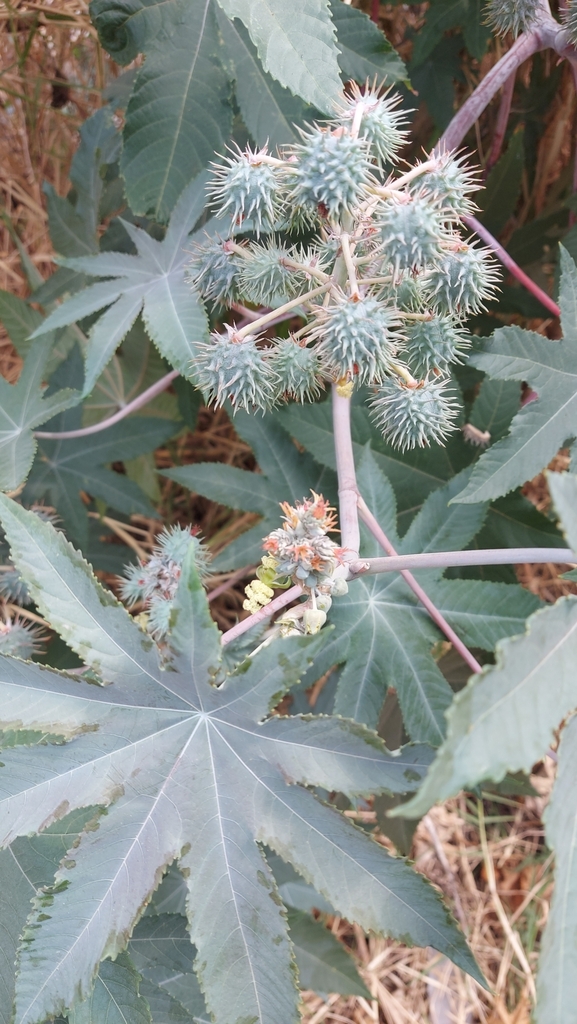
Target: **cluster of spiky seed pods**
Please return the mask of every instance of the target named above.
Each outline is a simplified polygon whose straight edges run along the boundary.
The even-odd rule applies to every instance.
[[[191,264],[192,281],[206,300],[218,306],[248,302],[305,318],[305,325],[283,339],[270,336],[270,313],[242,327],[232,325],[197,347],[194,375],[207,400],[221,406],[228,399],[233,409],[266,410],[281,402],[315,400],[326,382],[336,383],[342,394],[350,394],[356,386],[369,386],[372,414],[387,440],[404,449],[442,441],[453,427],[459,406],[450,389],[451,364],[462,362],[469,342],[463,323],[468,314],[479,312],[495,290],[497,270],[489,251],[462,236],[461,218],[475,209],[470,195],[479,187],[475,175],[458,155],[435,153],[401,176],[391,172],[406,137],[397,97],[369,85],[344,95],[333,119],[301,132],[301,142],[275,157],[265,149],[234,152],[218,165],[209,192],[217,211],[232,215],[233,235],[229,238],[209,237],[195,250]]]
[[[155,639],[162,640],[169,634],[173,604],[185,557],[192,545],[194,552],[194,562],[200,578],[205,581],[209,575],[210,553],[193,528],[174,526],[161,530],[149,560],[125,567],[125,576],[118,579],[121,598],[130,607],[141,604],[140,622]]]

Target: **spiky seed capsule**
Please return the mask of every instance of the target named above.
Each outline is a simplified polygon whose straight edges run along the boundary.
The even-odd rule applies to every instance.
[[[0,596],[9,602],[21,605],[28,604],[31,600],[28,587],[16,567],[10,564],[1,567],[0,576]]]
[[[309,337],[320,339],[318,346],[319,354],[333,367],[339,378],[355,375],[359,383],[368,383],[381,380],[390,369],[400,338],[392,332],[399,322],[392,310],[371,296],[349,298],[343,295],[334,305],[316,309],[316,325]]]
[[[572,41],[575,46],[577,43],[577,2],[574,0],[571,1],[562,13],[562,19],[570,35]]]
[[[25,659],[30,659],[34,653],[39,653],[46,635],[41,626],[23,622],[19,619],[0,620],[0,654]]]
[[[282,262],[292,253],[288,248],[277,244],[273,241],[267,245],[254,244],[250,246],[241,268],[240,285],[241,293],[245,298],[256,304],[274,305],[276,300],[285,300],[301,290],[306,291],[306,282],[303,275],[296,274]]]
[[[432,442],[443,443],[447,435],[454,429],[458,408],[456,401],[447,394],[447,382],[442,380],[421,382],[417,387],[412,387],[395,378],[387,378],[371,403],[372,417],[377,426],[381,429],[385,440],[404,451],[418,447],[426,447]]]
[[[350,94],[345,95],[345,102],[337,108],[338,122],[344,125],[351,123],[360,106],[362,112],[359,133],[370,145],[371,153],[379,165],[394,161],[398,152],[408,138],[408,132],[402,130],[400,126],[407,123],[405,112],[396,109],[402,101],[400,94],[389,95],[389,89],[381,96],[377,87],[372,88],[366,87],[363,92],[357,84],[353,82]]]
[[[386,287],[385,292],[388,302],[393,305],[399,310],[406,312],[423,312],[426,308],[426,303],[419,277],[416,276],[409,272],[404,274],[400,281],[395,282],[390,286]]]
[[[430,171],[415,180],[411,187],[413,194],[421,192],[430,197],[439,208],[443,217],[454,220],[464,216],[473,214],[477,208],[469,196],[481,187],[474,169],[464,166],[464,156],[456,157],[449,153],[443,153],[437,157],[435,170]]]
[[[235,412],[242,407],[248,412],[258,409],[265,411],[274,403],[278,381],[277,375],[271,367],[269,351],[258,349],[259,337],[251,335],[239,340],[235,326],[226,325],[226,334],[213,334],[209,343],[199,343],[196,348],[195,368],[198,385],[202,390],[208,404],[214,403],[218,408],[229,398]]]
[[[417,195],[408,200],[399,198],[388,200],[381,206],[380,229],[385,268],[392,265],[396,275],[405,270],[409,271],[423,268],[425,264],[433,262],[440,255],[441,245],[447,236],[439,211],[433,203],[423,195]]]
[[[498,34],[505,35],[510,32],[516,37],[522,32],[531,27],[541,6],[539,0],[488,0],[486,7],[486,21]]]
[[[279,214],[280,207],[281,185],[278,169],[266,161],[266,148],[259,151],[252,151],[248,146],[245,151],[226,158],[224,164],[213,164],[215,177],[208,187],[208,191],[214,205],[220,213],[230,212],[234,223],[239,225],[250,218],[257,235],[262,231],[271,230]]]
[[[436,317],[429,320],[410,323],[406,329],[407,339],[405,352],[412,370],[418,377],[425,376],[431,371],[436,370],[447,374],[450,363],[462,363],[464,359],[463,354],[470,345],[470,338],[460,325],[452,317]]]
[[[321,381],[329,378],[329,369],[323,362],[320,354],[315,347],[309,347],[290,336],[288,338],[276,340],[271,357],[271,365],[279,380],[278,389],[279,395],[287,399],[293,399],[299,402],[314,401],[321,394]]]
[[[294,154],[297,159],[288,172],[291,189],[289,200],[299,208],[304,207],[316,211],[319,207],[331,217],[338,217],[354,208],[360,201],[364,186],[368,183],[370,166],[365,141],[353,138],[340,129],[334,132],[318,128],[307,134],[303,132],[303,143],[294,147]]]
[[[149,632],[158,639],[164,638],[169,631],[172,606],[180,578],[184,559],[189,549],[193,545],[195,565],[202,580],[206,580],[209,574],[210,553],[196,533],[194,528],[175,526],[164,529],[158,537],[152,554],[147,562],[126,567],[124,577],[119,578],[121,597],[129,607],[141,601],[147,610],[146,625]]]
[[[206,300],[225,305],[237,300],[239,296],[238,286],[239,282],[240,260],[231,250],[229,241],[218,238],[208,238],[206,242],[195,245],[189,264],[189,268],[192,284]]]
[[[476,314],[485,308],[485,303],[495,297],[499,276],[497,265],[489,249],[458,240],[445,250],[423,277],[423,289],[428,300],[441,314]]]

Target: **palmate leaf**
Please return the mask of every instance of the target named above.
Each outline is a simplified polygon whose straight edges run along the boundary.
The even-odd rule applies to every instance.
[[[79,995],[87,997],[99,959],[118,954],[167,864],[177,860],[187,880],[190,936],[198,951],[195,966],[211,1013],[222,1023],[298,1021],[297,993],[293,987],[290,940],[272,874],[259,844],[264,842],[296,867],[342,914],[373,930],[439,949],[476,977],[481,977],[462,936],[450,921],[436,893],[400,859],[393,858],[337,812],[319,802],[302,784],[348,793],[412,790],[421,774],[385,749],[375,735],[340,718],[267,717],[270,708],[297,680],[321,639],[292,638],[264,649],[218,687],[222,646],[191,556],[185,561],[173,612],[171,644],[175,657],[169,671],[160,667],[160,653],[123,608],[96,583],[84,561],[55,529],[1,495],[2,520],[14,559],[41,613],[109,687],[100,688],[32,664],[2,658],[2,727],[50,731],[68,741],[55,746],[17,747],[4,751],[0,779],[0,842],[6,846],[19,835],[34,833],[70,810],[97,803],[107,808],[96,826],[85,832],[57,873],[53,889],[38,898],[21,950],[14,1024],[34,1024],[69,1007]]]
[[[243,120],[258,147],[269,145],[273,150],[277,146],[298,142],[298,136],[294,126],[304,124],[307,119],[312,121],[315,110],[282,86],[264,70],[246,30],[239,20],[231,21],[219,7],[217,14],[219,27],[235,72],[235,88],[236,98]]]
[[[330,9],[337,35],[337,42],[340,52],[338,59],[342,77],[346,81],[352,79],[361,83],[376,76],[379,82],[384,81],[386,85],[407,79],[407,73],[403,62],[395,49],[375,23],[363,12],[339,0],[329,0]]]
[[[347,663],[337,685],[335,711],[375,727],[389,686],[396,688],[406,729],[412,739],[439,746],[445,733],[445,713],[454,695],[432,657],[431,649],[441,635],[404,581],[394,573],[360,578],[349,584],[349,594],[334,601],[328,617],[335,629],[316,659],[308,679],[318,678],[333,665]],[[441,572],[428,571],[415,574],[431,599],[466,643],[491,650],[499,638],[522,630],[526,616],[539,605],[536,599],[518,586],[477,581],[440,579]],[[399,553],[440,550],[466,545],[484,518],[485,508],[476,505],[473,516],[453,516],[454,507],[446,506],[462,482],[458,477],[431,495],[401,541],[397,536],[394,492],[378,467],[369,448],[358,467],[358,486],[371,510]],[[367,556],[382,555],[375,541],[365,536],[362,551]]]
[[[132,416],[101,432],[79,438],[52,440],[38,439],[38,453],[23,492],[24,504],[46,501],[56,509],[70,538],[86,552],[89,541],[89,522],[86,505],[81,496],[82,492],[127,515],[138,514],[155,517],[158,513],[138,485],[125,475],[108,467],[112,463],[129,460],[153,451],[180,430],[181,423],[150,416]],[[81,384],[83,373],[80,353],[77,345],[68,358],[58,369],[51,381],[50,390],[70,388]],[[79,405],[53,418],[46,426],[49,431],[58,433],[81,428],[84,414]]]
[[[152,1018],[148,1002],[140,993],[140,976],[126,953],[122,952],[114,962],[107,960],[102,963],[91,994],[87,999],[76,1004],[69,1015],[69,1024],[94,1024],[101,1021],[107,1024],[152,1024]]]
[[[121,170],[125,181],[127,198],[134,213],[153,216],[162,223],[168,220],[178,198],[192,177],[200,173],[227,142],[232,123],[229,74],[222,62],[222,44],[217,27],[215,0],[195,0],[171,5],[172,17],[169,30],[149,42],[146,48],[146,59],[138,74],[126,112]]]
[[[46,367],[51,351],[51,338],[42,338],[31,346],[17,383],[10,384],[0,376],[0,490],[15,490],[26,479],[33,461],[37,445],[32,431],[61,411],[77,404],[81,393],[70,389],[63,389],[51,395],[46,395],[43,383]]]
[[[575,970],[575,948],[577,940],[577,846],[575,839],[577,828],[577,790],[575,784],[577,769],[577,718],[573,717],[563,732],[559,749],[558,773],[550,800],[545,812],[544,819],[548,847],[555,852],[556,860],[554,892],[541,945],[537,986],[538,1001],[535,1013],[536,1024],[555,1024],[559,1021],[570,1019],[577,1001],[577,974]]]
[[[254,451],[262,474],[258,474],[217,463],[198,463],[162,472],[165,476],[214,501],[229,507],[259,514],[263,519],[226,547],[213,562],[213,568],[220,570],[228,570],[260,562],[262,555],[262,538],[280,524],[279,502],[301,500],[313,489],[331,499],[336,490],[336,480],[332,472],[314,462],[310,456],[300,453],[272,415],[254,416],[239,411],[233,419],[235,429]]]
[[[559,300],[564,337],[561,341],[550,341],[540,335],[515,327],[499,328],[483,351],[472,355],[470,361],[493,378],[525,381],[537,392],[538,398],[522,408],[513,419],[509,434],[481,456],[466,489],[454,500],[469,503],[483,501],[503,495],[542,470],[564,442],[577,436],[577,267],[567,252],[561,246],[561,284]]]
[[[219,0],[220,5],[230,19],[238,18],[245,25],[256,48],[264,69],[288,89],[322,111],[330,113],[341,91],[335,31],[330,15],[328,0],[294,0],[289,6],[282,0]]]
[[[577,598],[569,596],[529,617],[526,634],[501,641],[497,646],[495,666],[486,667],[481,675],[472,678],[465,689],[458,694],[447,716],[447,736],[418,794],[398,812],[409,817],[420,817],[435,801],[445,799],[464,788],[471,788],[487,778],[499,782],[507,772],[528,771],[543,755],[553,740],[555,731],[562,719],[577,707],[577,676],[575,672],[577,653]],[[572,543],[577,542],[577,514],[575,508],[575,478],[568,474],[550,474],[551,492],[564,521],[565,529]]]
[[[190,376],[195,344],[206,336],[208,325],[202,304],[185,279],[184,266],[188,258],[186,250],[189,235],[203,211],[205,176],[200,176],[187,187],[178,201],[164,239],[159,243],[143,230],[127,222],[123,223],[138,251],[138,256],[115,252],[104,252],[95,256],[74,258],[62,261],[68,266],[90,275],[110,279],[90,286],[71,297],[51,313],[31,336],[36,337],[58,327],[70,324],[106,307],[106,312],[96,321],[90,333],[86,356],[85,394],[89,394],[103,370],[141,311],[148,332],[161,354],[185,376]]]

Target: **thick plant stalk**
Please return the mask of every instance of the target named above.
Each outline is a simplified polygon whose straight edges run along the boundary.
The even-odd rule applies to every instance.
[[[381,557],[365,559],[350,563],[349,568],[353,576],[386,572],[465,566],[512,564],[538,564],[542,563],[565,564],[577,565],[577,554],[570,549],[564,548],[504,548],[479,550],[427,552],[420,554],[399,555],[391,553],[391,557]],[[364,511],[360,508],[361,516],[376,537],[377,535],[367,520]]]
[[[303,593],[302,588],[298,586],[294,586],[282,593],[265,606],[238,623],[233,627],[222,635],[221,641],[223,646],[228,644],[252,628],[252,627],[268,618],[288,605]]]
[[[490,152],[485,167],[485,173],[488,173],[497,161],[501,153],[503,143],[510,114],[516,77],[516,69],[504,84]]]
[[[452,644],[473,672],[478,673],[482,671],[482,667],[458,636],[408,569],[400,568],[400,574],[429,614],[431,618]],[[359,513],[368,528],[391,558],[366,560],[368,563],[393,561],[398,562],[395,549],[373,515],[368,508],[363,498],[359,496],[358,505]],[[351,572],[356,571],[351,565]]]
[[[346,549],[345,561],[358,558],[360,539],[357,504],[359,495],[356,479],[350,424],[350,399],[339,394],[338,385],[333,385],[332,401],[334,440],[337,465],[339,504],[339,516],[341,532],[341,546]]]
[[[474,217],[464,216],[461,220],[489,246],[508,271],[556,317],[560,317],[560,307],[526,274],[521,269],[489,231]]]
[[[498,91],[525,60],[540,50],[546,48],[548,44],[542,40],[538,30],[534,29],[519,36],[511,48],[493,67],[455,115],[437,144],[437,151],[453,150],[459,147],[467,133]]]

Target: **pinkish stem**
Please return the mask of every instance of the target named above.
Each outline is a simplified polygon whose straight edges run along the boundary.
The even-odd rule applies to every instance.
[[[516,78],[516,68],[504,84],[490,152],[485,167],[485,173],[488,173],[497,161],[500,155],[510,114]]]
[[[380,9],[380,0],[372,0],[371,5],[371,13],[370,17],[373,22],[378,23],[379,19]]]
[[[302,588],[298,586],[295,586],[280,594],[277,598],[273,599],[270,603],[241,621],[222,635],[221,641],[223,646],[228,644],[249,630],[254,626],[268,618],[285,607],[297,598],[303,593]]]
[[[544,41],[538,29],[520,35],[511,48],[491,69],[458,111],[439,140],[436,149],[440,152],[457,149],[472,126],[488,105],[494,96],[523,62],[536,52],[547,47],[550,43]]]
[[[464,224],[477,234],[491,249],[511,274],[518,280],[556,317],[560,316],[560,307],[526,274],[521,269],[489,231],[474,217],[467,216],[462,218]]]
[[[88,436],[107,429],[147,404],[169,387],[172,382],[179,376],[179,371],[173,370],[158,380],[150,387],[110,417],[90,426],[74,430],[59,432],[35,431],[34,436],[41,439],[73,439]]]
[[[339,395],[337,385],[333,385],[332,399],[334,441],[337,466],[339,505],[339,517],[341,533],[341,545],[345,550],[344,561],[358,558],[360,539],[357,504],[359,494],[357,486],[350,423],[350,399]]]
[[[413,575],[408,570],[401,570],[400,574],[436,624],[459,653],[473,672],[478,673],[482,671],[482,667],[474,657],[430,599]],[[358,498],[358,508],[360,516],[370,531],[388,555],[393,557],[398,554],[361,496]]]

